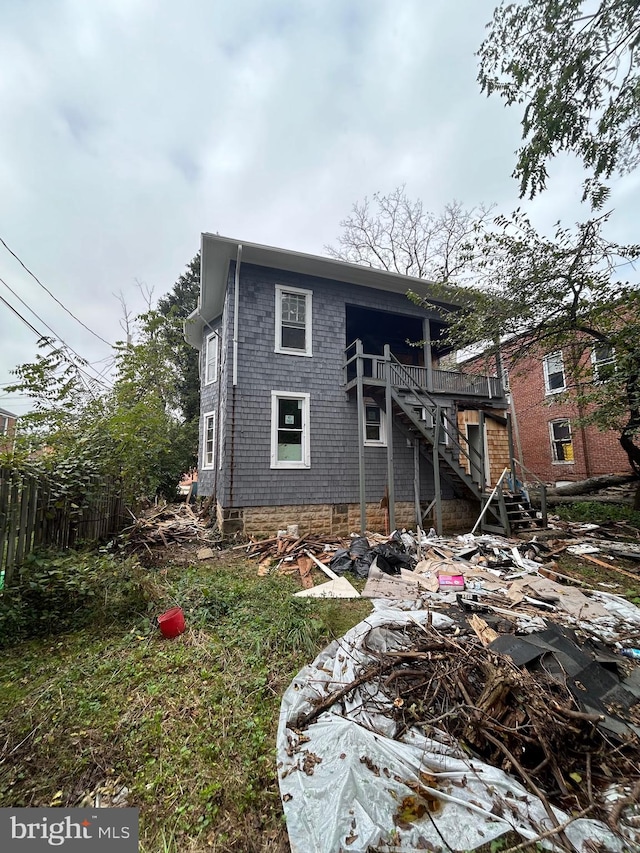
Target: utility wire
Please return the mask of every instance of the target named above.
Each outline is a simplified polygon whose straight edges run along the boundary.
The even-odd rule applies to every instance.
[[[44,341],[48,338],[37,329],[16,309],[0,294],[0,302],[4,303],[21,321],[31,329],[38,338],[38,342]],[[110,386],[106,385],[102,379],[92,376],[79,365],[70,359],[79,373],[84,374],[90,382],[98,384],[109,390]],[[67,343],[60,339],[64,349],[74,353],[79,360],[86,363]]]
[[[54,338],[60,341],[66,349],[70,352],[81,362],[85,364],[92,369],[99,379],[103,379],[103,374],[98,371],[89,363],[74,349],[59,336],[52,327],[31,308],[7,283],[1,276],[0,281],[21,304],[31,313],[53,334]],[[16,313],[12,306],[8,306]],[[19,314],[18,315],[24,320],[24,318]],[[8,303],[3,298],[3,302]],[[91,376],[87,372],[86,376]],[[46,337],[41,335],[41,338]],[[30,327],[35,330],[34,327]]]
[[[72,318],[93,335],[102,342],[111,347],[113,345],[95,332],[76,316],[54,295],[24,263],[20,258],[7,244],[1,236],[0,242],[5,248],[18,262],[23,268],[49,296],[65,310]]]

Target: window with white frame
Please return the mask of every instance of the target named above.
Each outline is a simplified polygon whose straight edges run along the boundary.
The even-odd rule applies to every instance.
[[[203,458],[202,465],[203,469],[213,469],[215,466],[215,449],[216,445],[215,438],[215,412],[209,412],[204,414],[203,441]]]
[[[614,376],[616,368],[615,361],[615,351],[611,346],[604,344],[598,344],[592,348],[591,359],[593,367],[593,375],[594,381],[606,381],[610,379]]]
[[[218,367],[219,341],[218,333],[214,332],[208,336],[206,340],[205,359],[205,384],[211,384],[217,381]]]
[[[307,356],[312,356],[312,291],[280,285],[276,285],[276,311],[275,352]]]
[[[386,433],[385,412],[377,405],[365,403],[364,440],[365,446],[386,446]]]
[[[545,390],[546,394],[558,393],[566,390],[566,384],[564,363],[561,350],[547,355],[543,360],[543,364],[545,383]]]
[[[310,467],[309,414],[310,408],[310,395],[306,393],[271,391],[271,468],[297,469]]]
[[[550,437],[553,462],[574,462],[574,453],[570,422],[568,419],[560,419],[549,422]]]

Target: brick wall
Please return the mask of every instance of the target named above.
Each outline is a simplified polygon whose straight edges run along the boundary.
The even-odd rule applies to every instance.
[[[512,401],[514,439],[516,458],[518,454],[518,435],[525,466],[545,482],[552,483],[563,480],[576,481],[599,475],[630,472],[628,458],[620,446],[617,432],[613,430],[602,432],[594,426],[580,427],[576,422],[579,416],[578,406],[569,399],[560,399],[562,395],[546,393],[543,363],[543,354],[538,357],[532,355],[509,371],[509,379]],[[566,418],[570,420],[574,459],[569,462],[553,461],[550,428],[550,422]],[[464,371],[483,372],[491,361],[482,356],[464,364]],[[509,368],[509,360],[507,352],[504,356],[505,365]],[[583,357],[583,362],[589,359],[588,351]]]

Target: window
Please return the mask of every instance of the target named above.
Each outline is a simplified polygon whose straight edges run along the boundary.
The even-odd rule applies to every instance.
[[[365,404],[365,422],[364,426],[365,430],[364,440],[364,444],[368,446],[386,446],[385,413],[378,405]]]
[[[295,393],[272,391],[271,396],[272,405],[271,412],[271,468],[297,469],[310,467],[309,419],[310,397],[308,393]]]
[[[564,365],[562,352],[558,351],[545,357],[543,363],[545,382],[545,390],[546,394],[551,394],[560,392],[566,389]]]
[[[213,333],[207,337],[206,341],[205,364],[205,384],[210,384],[217,381],[219,344],[218,333]]]
[[[570,423],[567,419],[553,421],[549,423],[552,454],[552,462],[574,462],[574,455]]]
[[[204,415],[203,446],[203,461],[202,465],[203,469],[213,469],[215,465],[215,412],[209,412]]]
[[[276,329],[275,352],[308,356],[312,356],[312,334],[311,327],[312,305],[312,291],[276,285]]]
[[[593,367],[593,375],[594,381],[606,381],[612,378],[615,373],[615,352],[613,348],[604,344],[597,344],[592,350],[591,355],[591,359]]]

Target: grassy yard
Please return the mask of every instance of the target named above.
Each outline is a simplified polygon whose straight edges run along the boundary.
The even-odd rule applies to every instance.
[[[280,803],[275,763],[275,738],[281,694],[300,667],[311,660],[332,638],[341,635],[370,611],[369,602],[306,602],[290,596],[299,586],[288,576],[256,577],[256,564],[222,557],[216,561],[139,574],[137,581],[150,604],[105,619],[98,608],[88,625],[3,649],[0,664],[0,806],[89,805],[98,793],[103,803],[118,802],[141,808],[141,851],[148,853],[202,851],[289,851]],[[162,638],[151,617],[176,602],[185,608],[187,632],[173,641]]]
[[[0,806],[93,805],[98,795],[102,804],[139,806],[142,853],[268,853],[286,853],[289,848],[280,802],[275,761],[275,739],[281,695],[297,671],[333,639],[369,614],[370,602],[301,600],[290,595],[300,587],[297,579],[278,575],[257,577],[257,564],[223,552],[216,559],[192,565],[166,565],[147,570],[131,560],[76,554],[33,562],[25,586],[34,588],[17,609],[22,620],[40,614],[35,626],[44,636],[8,644],[0,654]],[[618,584],[613,590],[640,604],[640,581],[562,554],[557,569],[592,583]],[[177,603],[185,610],[188,631],[174,640],[163,639],[155,625],[155,615]],[[11,625],[0,614],[0,638],[11,633]]]

